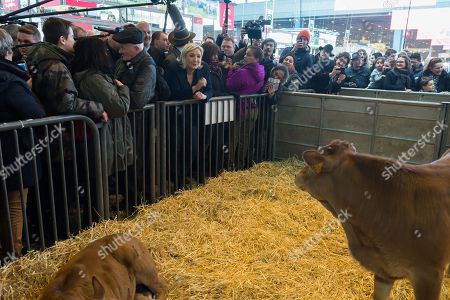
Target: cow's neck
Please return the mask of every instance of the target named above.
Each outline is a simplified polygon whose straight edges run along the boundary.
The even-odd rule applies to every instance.
[[[390,160],[362,154],[354,154],[345,164],[339,168],[340,171],[336,173],[335,179],[339,184],[335,192],[335,202],[333,206],[338,214],[347,211],[348,220],[344,221],[360,229],[364,229],[364,234],[371,238],[376,231],[378,235],[383,228],[389,228],[389,222],[405,213],[403,210],[405,195],[399,195],[404,192],[406,183],[400,173],[389,180],[384,180],[381,174],[386,166],[392,163]]]

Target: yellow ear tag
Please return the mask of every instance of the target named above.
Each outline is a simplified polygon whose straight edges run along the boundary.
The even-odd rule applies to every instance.
[[[321,163],[318,163],[311,167],[316,174],[320,174],[323,166],[323,162],[319,162]]]

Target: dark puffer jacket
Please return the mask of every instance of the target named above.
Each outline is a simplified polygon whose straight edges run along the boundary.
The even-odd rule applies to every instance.
[[[32,86],[33,92],[37,95],[48,115],[73,114],[79,114],[86,115],[94,119],[99,119],[104,111],[102,104],[78,98],[78,93],[69,70],[69,66],[72,55],[66,52],[54,45],[49,43],[39,43],[34,46],[27,57],[27,63],[28,67],[31,71],[33,81]]]
[[[25,81],[28,77],[25,72],[9,61],[0,58],[0,123],[11,122],[21,120],[41,118],[46,115],[43,109],[32,96],[29,86]],[[17,190],[20,188],[20,183],[18,170],[19,166],[16,160],[18,157],[15,146],[15,140],[13,132],[1,132],[0,135],[4,168],[0,170],[0,178],[6,178],[6,183],[8,191]],[[32,150],[32,141],[30,138],[28,130],[18,130],[19,151],[22,156],[29,152],[33,154]],[[24,187],[34,186],[32,162],[28,162],[21,167]],[[38,154],[39,150],[35,148],[34,153]]]

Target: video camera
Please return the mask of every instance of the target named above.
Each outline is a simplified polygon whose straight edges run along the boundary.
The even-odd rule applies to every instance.
[[[262,37],[263,26],[271,24],[271,20],[264,20],[262,16],[257,20],[247,22],[245,26],[245,30],[250,40],[251,39],[261,39]]]

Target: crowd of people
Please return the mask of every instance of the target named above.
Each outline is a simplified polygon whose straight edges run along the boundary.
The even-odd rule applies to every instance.
[[[433,92],[450,92],[450,80],[440,58],[431,58],[423,66],[420,54],[403,51],[398,54],[392,49],[388,49],[385,54],[374,53],[369,56],[364,49],[354,53],[343,52],[334,56],[331,44],[320,47],[318,54],[312,55],[310,45],[310,33],[306,30],[299,31],[295,45],[283,50],[279,61],[274,60],[277,43],[274,39],[251,39],[249,44],[243,43],[243,35],[239,43],[226,34],[220,34],[216,40],[209,38],[200,45],[192,42],[196,34],[183,27],[178,27],[169,34],[161,31],[152,32],[150,23],[142,21],[135,25],[125,25],[119,32],[102,37],[96,36],[90,37],[86,31],[63,19],[50,17],[42,25],[43,41],[39,30],[33,24],[9,25],[0,30],[0,123],[67,114],[78,114],[87,116],[98,122],[125,118],[126,122],[108,123],[122,138],[115,140],[121,152],[114,161],[108,162],[110,174],[114,163],[122,172],[133,159],[126,157],[133,146],[130,123],[127,114],[130,109],[141,109],[147,104],[157,101],[196,99],[203,102],[215,96],[267,93],[272,104],[276,102],[281,91],[312,90],[318,93],[338,93],[341,87]],[[17,172],[5,178],[14,241],[12,246],[7,238],[4,211],[0,228],[1,243],[3,252],[15,248],[18,255],[22,251],[23,200],[26,204],[28,188],[37,183],[32,180],[32,170],[29,164],[21,169],[22,181]],[[0,133],[4,167],[16,161],[15,137],[11,132]],[[253,125],[257,116],[256,106],[250,103],[241,117]],[[19,138],[20,153],[25,153],[32,147],[29,135],[21,134]],[[112,144],[112,132],[107,137]]]

